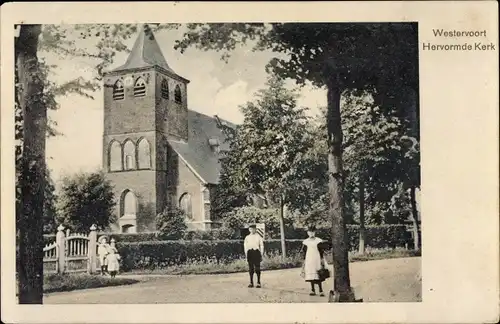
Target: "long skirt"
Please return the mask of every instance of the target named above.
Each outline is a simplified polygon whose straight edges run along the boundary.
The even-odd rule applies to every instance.
[[[319,251],[317,249],[309,248],[308,248],[306,252],[305,260],[304,265],[304,279],[309,282],[312,281],[316,281],[320,280],[318,273],[318,270],[322,269],[321,268],[321,259]]]

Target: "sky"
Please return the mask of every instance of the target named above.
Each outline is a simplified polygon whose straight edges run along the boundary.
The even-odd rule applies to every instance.
[[[182,54],[173,48],[175,40],[182,37],[183,27],[177,30],[163,30],[155,34],[163,54],[169,65],[177,74],[191,81],[188,86],[188,109],[209,115],[216,115],[234,123],[240,123],[243,119],[238,107],[253,99],[256,91],[263,88],[267,78],[265,66],[271,58],[279,55],[272,52],[253,52],[250,45],[237,47],[227,63],[220,59],[220,53],[213,51],[208,52],[190,48]],[[58,98],[59,110],[49,112],[49,117],[57,123],[56,130],[62,134],[47,140],[47,163],[54,180],[58,181],[62,176],[82,171],[87,172],[102,169],[103,103],[102,91],[93,92],[94,100],[74,95]],[[40,56],[49,64],[57,65],[49,79],[57,84],[78,77],[90,79],[93,73],[88,62],[82,59],[63,57],[42,51]],[[310,115],[318,114],[320,107],[326,106],[326,91],[308,85],[300,90],[299,106],[310,108]],[[119,53],[116,58],[113,67],[123,64],[127,58],[127,53]],[[84,49],[93,45],[80,39],[75,45]],[[135,34],[127,43],[128,48],[131,48],[136,38]],[[294,83],[291,81],[287,83],[289,87],[295,87]]]

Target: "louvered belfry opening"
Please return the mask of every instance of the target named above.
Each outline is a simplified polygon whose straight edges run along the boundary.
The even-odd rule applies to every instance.
[[[137,97],[142,97],[146,95],[146,86],[145,82],[142,78],[138,78],[135,83],[134,88],[134,96]]]
[[[113,87],[113,100],[123,100],[124,98],[124,87],[122,82],[121,81],[117,81]]]

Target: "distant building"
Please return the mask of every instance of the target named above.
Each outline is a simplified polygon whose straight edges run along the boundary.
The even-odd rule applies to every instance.
[[[115,211],[118,221],[111,227],[114,232],[140,232],[155,231],[155,215],[170,206],[178,206],[186,212],[190,227],[200,229],[210,229],[215,223],[210,214],[212,193],[218,182],[220,170],[219,155],[228,150],[227,140],[218,124],[223,123],[230,127],[235,127],[231,123],[193,111],[188,109],[187,85],[190,81],[175,73],[167,63],[154,36],[148,31],[141,29],[130,54],[124,65],[106,73],[104,77],[104,107],[103,166],[107,178],[113,183],[117,202]]]

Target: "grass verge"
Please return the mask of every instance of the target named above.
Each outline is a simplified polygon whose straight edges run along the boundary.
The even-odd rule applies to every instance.
[[[205,263],[197,263],[195,262],[158,269],[146,270],[133,270],[122,274],[126,276],[127,274],[136,275],[146,275],[150,274],[161,275],[191,275],[196,274],[200,275],[215,274],[225,274],[232,273],[245,272],[249,269],[245,259],[240,259],[231,262],[222,264],[214,262]],[[349,258],[350,262],[355,262],[386,259],[421,256],[420,251],[409,250],[397,248],[395,249],[367,249],[363,255],[356,252],[349,252]],[[261,266],[261,270],[275,270],[301,267],[303,262],[301,255],[297,255],[288,256],[284,261],[279,254],[264,257]],[[332,265],[332,259],[331,254],[327,256],[327,262]]]
[[[92,288],[106,287],[133,284],[139,282],[139,280],[128,278],[112,278],[98,275],[80,274],[48,274],[44,276],[44,282],[43,289],[45,294],[46,293],[68,291]]]

